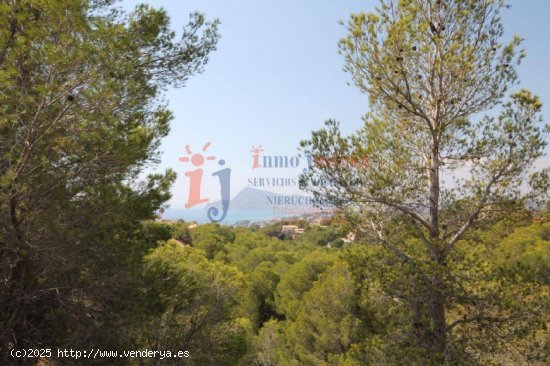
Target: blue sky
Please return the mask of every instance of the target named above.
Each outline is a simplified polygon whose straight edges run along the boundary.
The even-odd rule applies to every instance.
[[[187,196],[188,185],[184,172],[192,167],[178,161],[178,157],[186,155],[184,146],[189,143],[194,150],[199,150],[206,141],[212,143],[208,152],[227,161],[227,166],[232,168],[232,196],[247,185],[248,178],[263,176],[297,176],[297,170],[252,172],[250,147],[262,143],[265,155],[294,155],[299,141],[321,126],[326,119],[333,118],[340,121],[345,132],[351,132],[361,127],[361,118],[368,110],[368,99],[349,83],[350,76],[342,71],[343,59],[337,52],[337,41],[345,35],[345,28],[337,23],[339,19],[346,20],[351,12],[371,11],[379,1],[339,0],[189,0],[184,1],[166,0],[135,1],[124,0],[122,6],[129,9],[142,2],[166,9],[172,20],[172,28],[178,32],[188,20],[188,13],[199,10],[210,19],[217,18],[221,20],[220,30],[222,37],[203,74],[192,77],[185,88],[169,91],[166,96],[175,117],[170,135],[162,141],[163,158],[158,170],[172,167],[178,174],[178,180],[172,189],[173,197],[170,203],[174,207],[182,206]],[[515,34],[524,37],[528,56],[520,68],[521,86],[529,89],[541,96],[544,102],[550,103],[550,0],[511,0],[512,9],[503,15],[507,38]],[[213,178],[204,176],[203,195],[214,200],[219,197],[219,186]],[[212,170],[205,169],[205,175],[219,167],[212,162]],[[546,106],[545,111],[547,116],[550,107]]]

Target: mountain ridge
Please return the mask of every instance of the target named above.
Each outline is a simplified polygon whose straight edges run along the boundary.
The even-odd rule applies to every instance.
[[[275,199],[285,197],[296,198],[308,196],[297,194],[282,194],[258,189],[250,187],[244,187],[230,200],[230,210],[263,210],[272,208],[276,204],[268,202],[268,198]],[[221,207],[223,201],[220,200],[206,204],[206,207]],[[294,204],[296,205],[284,205],[287,207],[293,207],[304,206],[302,205]]]

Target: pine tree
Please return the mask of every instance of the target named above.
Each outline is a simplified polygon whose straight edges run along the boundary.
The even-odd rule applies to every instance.
[[[152,218],[154,213],[169,197],[169,187],[176,177],[172,171],[150,176],[143,182],[136,181],[144,167],[155,162],[160,139],[168,133],[171,114],[160,98],[162,90],[168,86],[183,86],[188,77],[201,71],[218,40],[217,22],[207,22],[201,14],[192,14],[179,40],[169,26],[169,19],[165,11],[142,5],[129,14],[110,6],[114,1],[49,1],[24,0],[1,2],[0,10],[0,283],[0,363],[20,362],[9,358],[9,349],[93,342],[98,329],[114,318],[108,294],[113,294],[125,280],[117,270],[131,264],[135,257],[128,252],[141,253],[134,236],[140,220]]]
[[[401,295],[416,315],[411,327],[418,349],[425,349],[430,361],[437,365],[457,357],[456,344],[450,341],[452,334],[450,307],[456,304],[456,279],[450,269],[460,258],[457,251],[468,232],[506,212],[523,209],[548,196],[548,171],[533,172],[533,163],[543,155],[548,127],[540,126],[542,105],[538,97],[524,89],[505,97],[518,80],[516,68],[525,56],[519,36],[502,45],[503,29],[499,13],[508,6],[501,0],[385,0],[373,14],[353,14],[347,26],[348,36],[340,42],[340,50],[345,59],[345,67],[360,90],[368,95],[371,110],[365,117],[365,128],[350,136],[342,136],[338,122],[328,121],[324,129],[313,132],[311,139],[300,143],[304,152],[316,158],[338,157],[342,163],[337,166],[318,166],[302,176],[302,186],[324,200],[342,209],[354,225],[358,234],[377,241],[415,275],[411,277],[415,292]],[[498,314],[486,315],[482,302],[473,300],[472,293],[463,295],[476,305],[464,307],[471,313],[463,317],[472,322],[495,324],[503,320]],[[368,166],[344,165],[345,159],[368,159]],[[404,230],[413,233],[418,242],[405,241],[399,232]],[[308,184],[316,179],[331,182],[323,187]],[[484,118],[479,114],[491,111]]]

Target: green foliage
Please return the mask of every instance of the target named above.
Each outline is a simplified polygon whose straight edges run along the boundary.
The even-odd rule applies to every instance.
[[[276,299],[277,309],[289,319],[293,320],[295,318],[301,303],[301,300],[305,293],[310,290],[312,285],[324,271],[331,265],[335,258],[331,255],[325,252],[319,251],[315,251],[308,254],[299,262],[294,265],[285,273],[276,289]]]
[[[169,237],[164,227],[151,225],[143,230],[144,240],[140,238],[140,221],[150,219],[170,196],[169,189],[176,177],[173,171],[151,175],[141,182],[137,180],[143,168],[158,161],[157,149],[161,138],[167,135],[172,115],[162,100],[162,91],[169,86],[182,86],[189,77],[201,71],[218,40],[217,22],[206,22],[202,15],[193,14],[178,40],[169,27],[169,19],[165,11],[142,6],[127,14],[110,6],[111,1],[51,1],[23,0],[4,2],[0,5],[0,181],[0,281],[4,284],[0,289],[0,363],[7,364],[10,349],[35,348],[46,344],[63,348],[77,344],[82,348],[131,348],[136,341],[130,334],[136,316],[126,318],[139,294],[139,263],[146,250]]]
[[[222,252],[227,245],[234,240],[234,234],[227,227],[216,224],[210,224],[206,225],[202,225],[197,227],[192,230],[191,235],[192,242],[194,247],[204,250],[208,258],[211,259]]]
[[[341,247],[344,244],[341,240],[343,236],[345,236],[346,231],[346,227],[339,225],[331,225],[327,227],[316,226],[312,226],[306,229],[303,236],[300,239],[305,242],[314,243],[319,246]]]
[[[540,207],[548,201],[550,182],[548,170],[533,170],[536,161],[544,155],[549,126],[542,123],[540,99],[525,89],[506,96],[519,79],[516,68],[525,56],[519,36],[505,42],[500,13],[506,7],[503,0],[476,1],[472,0],[383,0],[373,14],[352,14],[347,26],[347,37],[340,41],[340,51],[345,60],[345,67],[360,90],[368,95],[371,107],[362,129],[348,136],[343,136],[338,122],[331,120],[301,143],[302,152],[316,159],[368,160],[369,165],[339,164],[315,166],[301,175],[301,186],[342,211],[357,237],[384,247],[387,258],[375,264],[384,270],[379,277],[383,292],[404,304],[403,316],[408,317],[409,330],[395,338],[396,354],[416,354],[420,364],[443,364],[486,363],[513,341],[512,330],[516,326],[533,335],[541,325],[525,320],[540,317],[539,296],[545,292],[539,287],[502,277],[496,264],[486,257],[485,250],[501,242],[497,239],[488,242],[482,237],[475,238],[475,233],[515,212],[524,212],[526,207]],[[515,363],[532,361],[527,351],[523,356],[505,355]],[[534,257],[543,259],[538,253],[546,248],[535,243]],[[466,323],[482,327],[483,332],[474,332]],[[524,269],[520,269],[524,276],[541,277]],[[516,262],[534,264],[527,256]]]
[[[146,344],[156,349],[178,349],[187,350],[193,355],[188,364],[199,365],[209,364],[224,365],[233,365],[246,352],[246,330],[230,316],[237,305],[237,298],[243,285],[241,274],[235,269],[221,263],[208,261],[203,251],[182,245],[173,239],[158,247],[145,257],[145,269],[146,291],[144,295],[152,303],[146,308],[153,312],[146,336]]]
[[[192,239],[189,228],[189,224],[188,224],[184,222],[178,222],[170,226],[171,230],[171,237],[183,243],[190,244],[192,243]]]
[[[344,262],[337,262],[323,273],[317,281],[313,282],[313,287],[303,296],[303,306],[299,307],[295,321],[289,326],[287,331],[288,343],[296,349],[297,357],[303,365],[321,365],[338,364],[353,343],[358,342],[360,321],[355,315],[356,305],[353,279],[351,274]]]
[[[140,234],[141,239],[147,243],[148,247],[152,248],[156,247],[159,241],[167,241],[172,238],[178,237],[174,235],[172,227],[169,225],[164,224],[151,221],[147,221],[142,223]]]
[[[437,358],[418,345],[418,333],[430,333],[429,319],[419,307],[427,289],[418,280],[419,272],[404,265],[382,246],[355,244],[344,249],[339,256],[329,255],[331,262],[305,281],[307,269],[313,267],[313,258],[320,258],[319,253],[313,252],[292,266],[283,276],[277,288],[277,302],[286,318],[267,322],[260,328],[256,343],[256,361],[262,365],[388,365],[437,363]],[[452,261],[446,273],[449,282],[457,286],[448,290],[449,306],[447,311],[454,357],[464,360],[463,364],[546,364],[548,309],[547,299],[550,288],[547,282],[545,255],[548,243],[544,238],[548,224],[526,224],[524,220],[506,218],[472,235],[454,255],[462,257],[460,261]],[[516,258],[524,258],[526,264],[516,268]],[[294,287],[292,291],[291,283],[299,283]],[[501,231],[505,224],[507,232]]]
[[[502,242],[494,254],[496,263],[501,266],[507,272],[509,276],[519,277],[522,281],[531,282],[548,286],[550,285],[550,223],[547,216],[547,221],[543,222],[526,227],[517,229]]]
[[[246,274],[245,280],[246,288],[241,302],[242,306],[243,316],[249,317],[254,330],[258,330],[263,323],[279,316],[275,308],[274,293],[280,278],[272,269],[276,260],[270,261],[263,261],[260,265],[256,266],[252,272]]]
[[[351,136],[342,136],[337,122],[331,121],[301,146],[315,157],[368,158],[369,165],[335,164],[316,168],[302,176],[302,184],[343,212],[320,227],[294,220],[306,232],[298,238],[280,238],[283,221],[257,230],[212,224],[193,226],[180,222],[170,224],[151,221],[167,199],[176,173],[169,171],[137,181],[144,167],[157,162],[159,140],[168,133],[171,115],[160,98],[165,87],[182,86],[191,75],[201,72],[219,37],[216,22],[207,23],[202,15],[193,14],[177,41],[166,12],[142,4],[129,14],[110,7],[111,1],[47,1],[25,0],[0,3],[0,281],[0,364],[10,364],[9,349],[41,348],[189,350],[189,365],[333,365],[548,364],[550,226],[548,214],[536,219],[525,208],[547,203],[548,171],[531,172],[532,163],[543,154],[547,129],[539,127],[541,101],[526,89],[502,99],[517,80],[515,68],[524,55],[519,37],[501,45],[500,0],[386,0],[374,14],[353,14],[340,49],[357,86],[369,95],[372,108],[363,129]],[[468,168],[471,175],[444,186],[441,175]],[[112,364],[160,364],[161,359],[119,359]],[[501,113],[474,120],[480,113],[500,104]],[[350,231],[355,235],[355,243],[342,245]],[[63,364],[80,364],[78,360],[62,359]],[[331,184],[308,185],[319,179]]]

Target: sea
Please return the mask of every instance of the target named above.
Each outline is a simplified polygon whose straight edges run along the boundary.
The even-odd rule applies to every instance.
[[[248,221],[261,222],[270,221],[277,218],[282,218],[286,217],[297,216],[296,214],[292,215],[277,214],[272,210],[229,210],[226,217],[219,223],[232,226],[242,221]],[[207,216],[207,212],[206,208],[191,209],[179,208],[167,208],[162,215],[162,219],[167,220],[183,220],[187,222],[195,221],[199,224],[209,223],[210,221]]]

